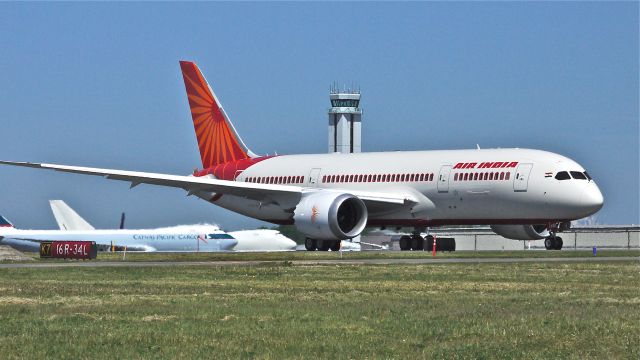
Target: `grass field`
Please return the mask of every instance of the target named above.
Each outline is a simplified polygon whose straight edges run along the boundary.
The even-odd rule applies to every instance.
[[[343,259],[347,260],[364,259],[403,259],[432,258],[432,253],[424,251],[378,251],[344,252],[342,255],[336,252],[318,252],[297,251],[291,252],[235,253],[153,253],[129,252],[124,255],[120,253],[99,252],[96,261],[118,261],[122,260],[140,262],[151,261],[247,261],[245,260],[262,261],[325,260]],[[520,251],[472,251],[438,252],[436,258],[538,258],[561,257],[593,257],[592,252],[584,250],[548,251]],[[602,257],[633,257],[640,258],[640,250],[619,250],[607,249],[598,251],[597,256]],[[24,253],[39,261],[50,262],[60,262],[60,259],[39,259],[39,253]]]
[[[638,359],[640,355],[640,283],[638,261],[553,264],[549,263],[357,266],[295,266],[271,265],[248,267],[189,267],[0,269],[0,346],[2,358],[307,358],[520,358],[533,359],[564,358],[619,358]]]

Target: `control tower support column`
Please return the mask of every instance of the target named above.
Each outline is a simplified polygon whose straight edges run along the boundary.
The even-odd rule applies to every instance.
[[[339,152],[342,153],[357,153],[361,152],[361,123],[362,111],[359,107],[360,97],[360,91],[348,90],[343,91],[332,87],[330,93],[331,107],[328,112],[329,121],[328,148],[329,153]]]

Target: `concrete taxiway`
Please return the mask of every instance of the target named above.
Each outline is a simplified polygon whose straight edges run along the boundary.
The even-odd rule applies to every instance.
[[[570,257],[536,258],[445,258],[403,259],[390,259],[324,260],[304,260],[256,261],[140,261],[136,262],[126,261],[98,261],[94,262],[84,261],[51,262],[41,263],[10,263],[0,264],[0,269],[17,268],[53,268],[76,267],[160,267],[183,266],[205,266],[212,267],[235,266],[252,266],[285,264],[296,266],[335,265],[379,265],[412,264],[418,265],[425,264],[468,264],[491,263],[565,263],[588,262],[605,262],[640,261],[640,257],[634,256],[625,256],[621,257]]]

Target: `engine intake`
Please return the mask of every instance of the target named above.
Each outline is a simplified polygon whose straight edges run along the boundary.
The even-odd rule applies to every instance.
[[[294,211],[294,223],[297,229],[309,237],[314,239],[329,240],[343,240],[352,238],[358,236],[364,229],[366,225],[368,214],[367,208],[363,201],[353,195],[345,193],[338,193],[317,192],[304,195]]]
[[[547,238],[550,234],[546,225],[491,225],[491,229],[497,234],[509,239],[518,240],[537,240]]]

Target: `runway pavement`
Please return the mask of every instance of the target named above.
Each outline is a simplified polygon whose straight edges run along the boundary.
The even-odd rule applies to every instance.
[[[142,261],[135,262],[121,261],[75,261],[28,263],[8,263],[0,264],[0,269],[15,268],[53,268],[76,267],[159,267],[182,266],[205,266],[212,267],[235,266],[251,266],[288,264],[296,266],[335,265],[383,265],[406,264],[467,264],[490,263],[564,263],[587,262],[603,262],[640,261],[638,256],[626,256],[624,257],[568,257],[538,258],[436,258],[408,259],[386,259],[330,260],[256,261]]]

